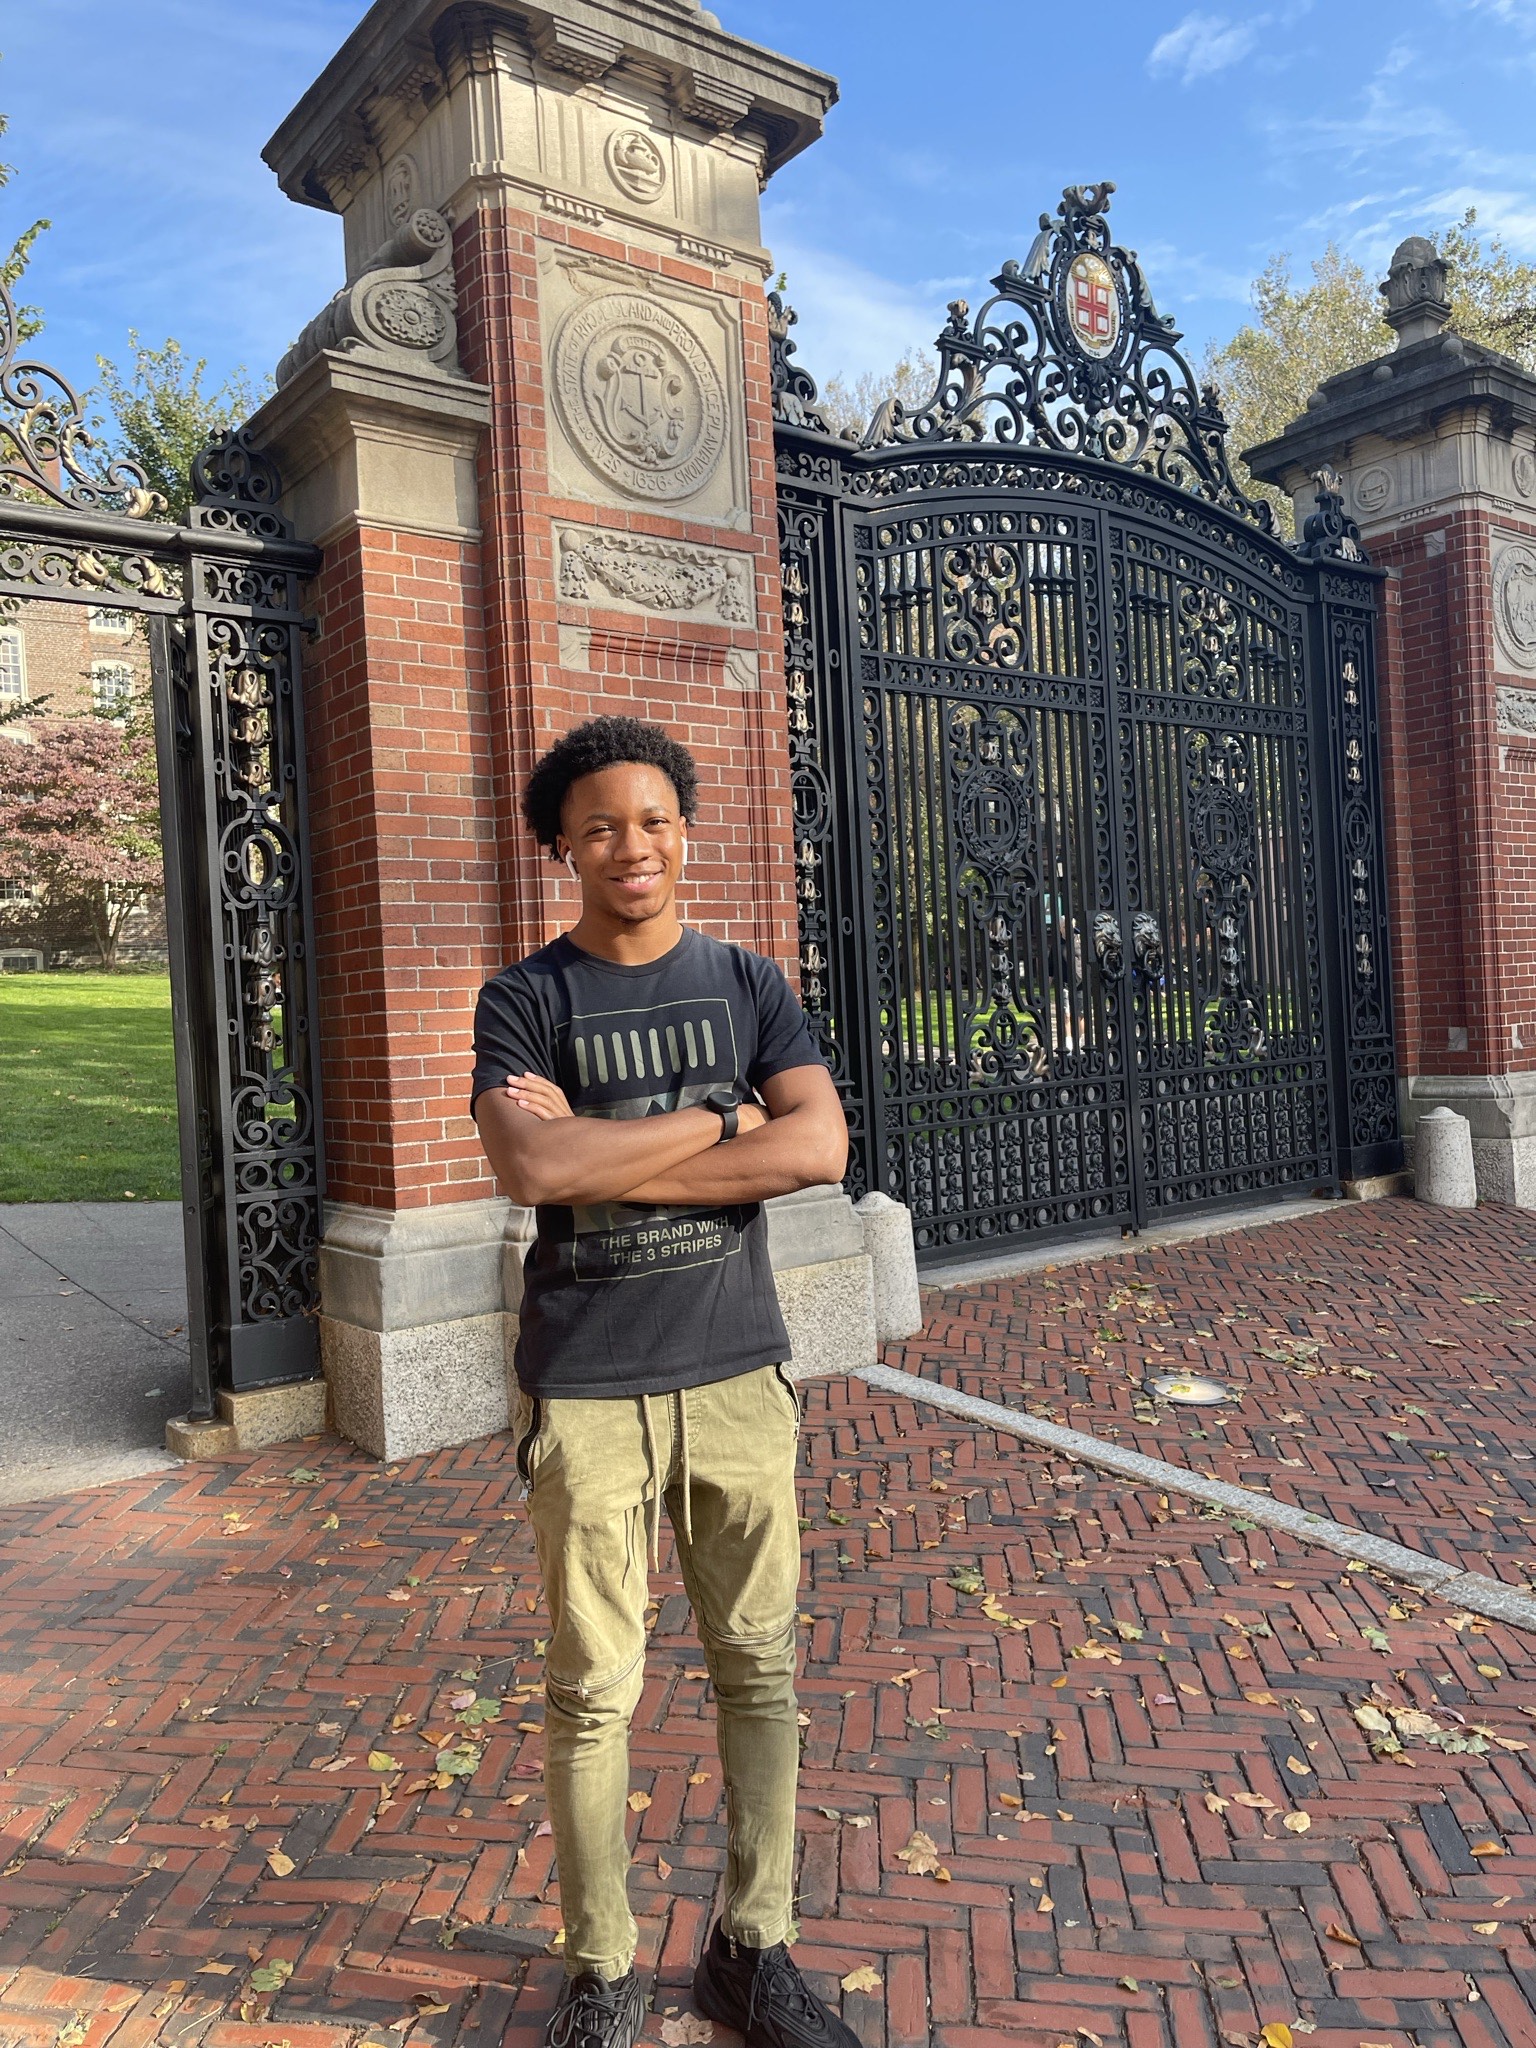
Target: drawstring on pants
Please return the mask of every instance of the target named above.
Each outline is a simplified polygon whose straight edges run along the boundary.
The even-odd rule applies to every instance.
[[[663,1480],[660,1469],[650,1397],[643,1394],[640,1399],[651,1489],[647,1510],[647,1548],[652,1568],[659,1571],[660,1514]],[[677,1395],[677,1432],[681,1448],[681,1470],[683,1501],[683,1535],[691,1546],[693,1535],[691,1520],[691,1474],[686,1397],[686,1390],[679,1389]]]

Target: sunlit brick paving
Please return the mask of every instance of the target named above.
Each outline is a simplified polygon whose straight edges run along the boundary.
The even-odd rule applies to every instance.
[[[1312,1547],[843,1381],[813,1386],[805,1438],[802,1964],[870,2044],[1296,2048],[1528,2048],[1536,2039],[1536,1643]],[[309,1442],[0,1514],[0,2042],[6,2044],[514,2044],[534,2048],[559,1977],[557,1903],[539,1788],[542,1612],[506,1439],[382,1470],[336,1442]],[[930,1297],[929,1333],[889,1361],[1339,1518],[1521,1586],[1536,1579],[1536,1218],[1392,1204],[1304,1208],[1293,1223]],[[633,1754],[634,1899],[657,1994],[647,2040],[708,2040],[687,1996],[725,1845],[703,1666],[675,1574],[664,1570]],[[1153,1412],[1136,1394],[1148,1362],[1213,1372],[1243,1397],[1228,1409]]]

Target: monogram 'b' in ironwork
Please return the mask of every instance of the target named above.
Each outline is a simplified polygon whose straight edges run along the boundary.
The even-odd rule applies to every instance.
[[[1069,189],[1023,264],[1006,264],[980,314],[952,305],[935,389],[921,406],[884,405],[860,439],[826,432],[813,381],[791,357],[789,310],[770,300],[802,991],[850,1117],[852,1193],[881,1188],[910,1204],[921,1257],[945,1257],[1027,1234],[1063,1235],[1391,1169],[1398,1164],[1370,638],[1376,584],[1325,477],[1303,548],[1287,549],[1231,475],[1216,396],[1198,389],[1133,255],[1109,241],[1104,185]]]

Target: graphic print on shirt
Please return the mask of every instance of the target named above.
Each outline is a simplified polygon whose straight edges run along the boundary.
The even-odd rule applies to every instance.
[[[701,998],[638,1008],[572,1016],[563,1031],[560,1059],[564,1089],[577,1114],[628,1120],[692,1107],[723,1086],[740,1095],[738,1057],[729,1003],[722,998]],[[606,1280],[717,1264],[741,1250],[743,1218],[739,1208],[642,1207],[618,1202],[574,1206],[573,1277],[579,1281]]]

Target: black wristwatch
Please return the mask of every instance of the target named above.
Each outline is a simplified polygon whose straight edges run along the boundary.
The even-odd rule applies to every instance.
[[[726,1088],[717,1088],[705,1097],[700,1106],[710,1109],[720,1116],[722,1123],[721,1135],[717,1142],[725,1142],[736,1137],[739,1129],[739,1106],[733,1092]]]

